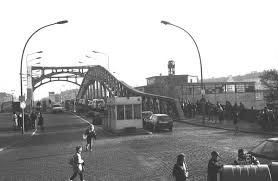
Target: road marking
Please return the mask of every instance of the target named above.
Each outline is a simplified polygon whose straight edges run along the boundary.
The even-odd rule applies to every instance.
[[[6,148],[5,146],[4,148],[0,148],[0,152],[5,150]]]
[[[31,136],[35,135],[35,134],[37,130],[37,127],[34,132],[33,132]]]
[[[90,122],[83,118],[73,113],[72,114],[85,122],[89,124],[92,124]]]

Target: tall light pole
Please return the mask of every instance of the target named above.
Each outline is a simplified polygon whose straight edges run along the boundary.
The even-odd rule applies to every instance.
[[[109,55],[105,53],[97,51],[91,51],[94,53],[106,55],[108,60],[108,64],[107,68],[109,71]]]
[[[198,54],[199,58],[200,65],[201,79],[201,92],[202,98],[201,102],[202,104],[203,120],[203,122],[205,117],[204,116],[205,111],[204,108],[205,102],[205,98],[204,96],[205,92],[203,82],[203,77],[202,66],[202,62],[200,52],[197,44],[192,35],[187,31],[183,28],[182,28],[179,26],[173,24],[169,22],[165,21],[162,20],[161,23],[165,25],[171,25],[180,29],[187,33],[191,38],[193,41],[197,49]]]
[[[67,20],[63,20],[65,21],[61,21],[54,23],[46,25],[38,29],[34,32],[33,32],[29,38],[27,40],[24,46],[21,57],[20,73],[21,90],[21,98],[23,93],[22,82],[22,65],[24,53],[27,45],[29,41],[33,36],[33,35],[42,29],[43,29],[50,26],[58,24],[64,24],[68,22]]]
[[[62,20],[64,21],[61,21],[54,23],[46,25],[38,29],[34,32],[31,35],[27,40],[24,46],[21,57],[20,72],[20,82],[21,98],[22,100],[23,94],[22,78],[22,65],[24,53],[27,45],[29,41],[33,36],[35,34],[42,29],[43,29],[50,26],[58,24],[64,24],[68,22],[67,20]],[[24,133],[24,127],[22,130],[22,133]],[[24,119],[24,113],[23,115],[23,121]],[[22,101],[21,99],[20,101]]]

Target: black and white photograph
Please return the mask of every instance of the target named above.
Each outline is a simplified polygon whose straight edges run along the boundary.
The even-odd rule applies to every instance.
[[[1,2],[0,59],[0,181],[250,181],[278,181],[278,6],[278,2],[274,0],[263,1],[259,0],[194,0],[83,0],[79,1],[69,0],[11,0]]]

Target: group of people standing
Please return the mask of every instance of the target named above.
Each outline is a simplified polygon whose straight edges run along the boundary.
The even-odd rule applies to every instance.
[[[268,106],[264,107],[264,109],[260,110],[258,115],[257,118],[259,120],[259,124],[261,125],[263,129],[271,130],[272,129],[277,125],[278,125],[278,109],[276,108],[272,108]]]
[[[85,181],[84,179],[83,172],[85,171],[84,166],[85,166],[85,162],[82,158],[81,156],[82,150],[83,150],[81,145],[77,145],[79,146],[76,146],[76,152],[70,160],[70,165],[72,165],[73,169],[73,174],[70,178],[69,181],[71,181],[75,179],[78,174],[80,178],[80,181]],[[96,140],[96,134],[95,129],[93,124],[90,124],[83,134],[83,139],[86,139],[86,151],[92,151],[92,145],[93,147],[92,140]]]
[[[240,119],[243,119],[243,117],[245,109],[244,104],[240,102],[239,106],[236,102],[233,106],[228,100],[225,104],[222,104],[218,102],[215,104],[211,103],[208,99],[205,104],[204,108],[204,112],[208,119],[208,121],[215,121],[223,122],[224,118],[229,120],[233,119],[235,114],[238,114]],[[197,100],[194,104],[194,102],[187,101],[185,102],[181,102],[181,106],[186,117],[193,118],[198,114],[202,114],[201,101]]]
[[[24,131],[27,131],[31,129],[36,129],[38,125],[42,131],[43,129],[44,131],[44,124],[43,117],[41,112],[36,112],[32,111],[30,114],[26,113],[24,114],[24,118],[23,120],[23,115],[21,112],[17,114],[16,112],[13,112],[12,118],[13,124],[13,128],[14,130],[23,129],[24,126]]]
[[[217,181],[217,174],[223,170],[224,165],[219,163],[220,159],[220,154],[216,151],[212,151],[211,153],[211,157],[208,163],[207,170],[207,181]],[[173,168],[172,174],[175,178],[176,181],[184,181],[188,179],[189,174],[187,165],[185,161],[185,155],[182,153],[177,156],[177,161]],[[239,150],[238,148],[238,154],[236,158],[232,164],[235,165],[258,165],[261,163],[253,156],[245,152],[244,149],[240,148]]]

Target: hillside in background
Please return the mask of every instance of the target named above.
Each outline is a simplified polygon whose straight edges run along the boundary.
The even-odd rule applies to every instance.
[[[246,75],[240,75],[232,76],[233,80],[236,82],[247,81],[259,79],[259,76],[264,72],[260,72],[254,71],[253,72],[245,74]],[[229,76],[225,77],[220,77],[216,78],[212,77],[213,78],[204,79],[204,82],[226,82],[228,80]]]

